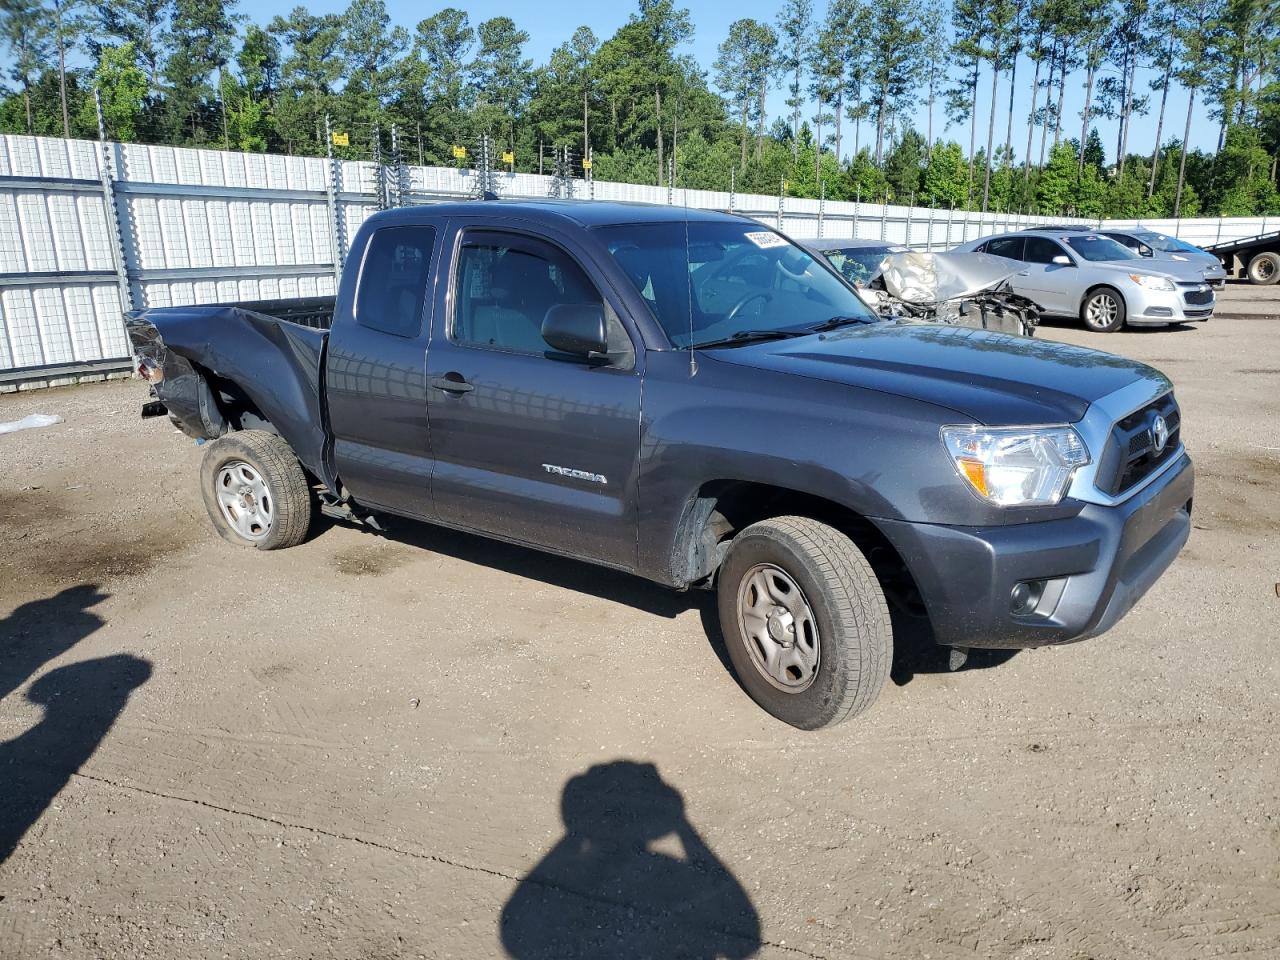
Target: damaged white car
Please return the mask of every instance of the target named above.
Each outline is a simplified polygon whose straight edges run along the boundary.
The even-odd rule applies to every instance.
[[[993,255],[977,253],[929,253],[912,251],[901,245],[859,240],[804,240],[804,245],[828,258],[855,287],[865,303],[883,317],[953,324],[1033,337],[1040,318],[1036,303],[1013,292],[1009,281],[1025,268],[1020,262]]]

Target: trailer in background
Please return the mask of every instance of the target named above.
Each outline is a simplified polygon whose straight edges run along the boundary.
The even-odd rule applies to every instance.
[[[1269,285],[1280,282],[1280,231],[1272,231],[1263,234],[1207,245],[1203,248],[1219,257],[1230,276],[1247,278],[1252,284]]]

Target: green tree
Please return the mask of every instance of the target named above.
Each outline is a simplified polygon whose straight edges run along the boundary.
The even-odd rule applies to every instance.
[[[812,0],[785,0],[777,18],[777,26],[780,43],[779,68],[790,75],[786,105],[791,109],[792,121],[793,159],[797,158],[802,109],[804,105],[804,76],[812,43],[813,9]]]
[[[968,195],[968,170],[962,146],[955,142],[936,141],[930,151],[923,178],[922,198],[924,203],[933,207],[955,207],[965,205]]]
[[[287,17],[275,16],[267,30],[282,46],[281,78],[282,93],[274,117],[275,130],[289,152],[324,153],[324,119],[334,106],[334,88],[341,78],[343,65],[339,52],[342,22],[336,14],[313,15],[299,5]]]
[[[919,26],[920,10],[917,0],[881,0],[876,9],[869,42],[875,52],[868,77],[869,96],[876,106],[876,120],[877,130],[875,156],[877,164],[882,160],[886,124],[894,110],[902,110],[907,107],[918,78],[923,32]]]
[[[1178,217],[1181,213],[1182,186],[1185,181],[1187,153],[1186,143],[1189,137],[1197,93],[1204,84],[1215,63],[1218,39],[1215,27],[1216,0],[1173,0],[1178,23],[1176,30],[1180,48],[1180,64],[1174,75],[1178,82],[1188,91],[1188,105],[1183,137],[1183,144],[1173,216]]]
[[[726,39],[718,46],[718,56],[713,66],[717,85],[724,96],[732,115],[739,123],[740,148],[739,169],[745,169],[748,157],[748,143],[753,129],[763,122],[764,94],[769,84],[769,72],[778,40],[770,27],[748,17],[732,22]]]
[[[884,166],[885,176],[894,197],[899,203],[908,203],[921,189],[921,180],[925,162],[927,158],[924,139],[913,129],[908,128],[888,152]]]
[[[25,124],[19,128],[30,134],[35,133],[35,117],[33,107],[32,89],[49,55],[51,40],[38,0],[5,0],[0,6],[0,34],[12,57],[7,73],[8,78],[20,84]]]
[[[343,84],[339,102],[342,113],[347,122],[359,128],[364,136],[373,137],[375,132],[391,122],[387,109],[400,82],[401,56],[409,46],[408,32],[402,27],[392,25],[384,0],[354,0],[343,15],[339,49],[345,62]]]
[[[169,142],[206,142],[209,138],[209,127],[220,122],[223,144],[230,142],[225,109],[218,109],[224,69],[231,57],[237,17],[232,11],[233,0],[175,0],[171,21],[172,50],[166,61],[164,72],[168,87],[165,106],[164,131]]]
[[[425,98],[421,123],[425,126],[430,153],[438,160],[453,161],[449,149],[466,139],[468,99],[467,71],[475,39],[475,32],[466,13],[457,8],[448,7],[417,23],[414,40],[414,65],[406,72],[416,92]]]
[[[528,33],[518,28],[510,17],[501,16],[482,22],[477,29],[479,47],[476,59],[471,67],[473,85],[477,98],[476,114],[481,128],[494,135],[500,131],[506,134],[509,149],[515,150],[515,129],[528,93],[532,61],[523,57],[523,45],[529,41]]]
[[[108,137],[121,142],[136,142],[150,84],[144,72],[138,65],[138,55],[131,42],[126,42],[119,47],[102,47],[93,77],[93,83],[100,95],[104,120]],[[81,106],[81,127],[96,128],[96,107],[91,97],[86,97]]]
[[[132,45],[138,64],[144,72],[148,83],[148,93],[154,92],[159,86],[164,49],[167,42],[166,25],[174,0],[100,0],[96,6],[95,13],[100,34],[115,42],[115,46]],[[90,38],[90,49],[96,57],[101,57],[101,51],[105,45],[98,38]]]

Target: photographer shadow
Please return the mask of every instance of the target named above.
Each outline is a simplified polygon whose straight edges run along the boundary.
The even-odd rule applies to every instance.
[[[761,948],[759,917],[744,888],[710,849],[685,816],[682,794],[662,780],[653,764],[616,761],[592,767],[565,784],[561,806],[566,834],[521,883],[503,909],[500,938],[508,956],[520,960],[568,960],[609,956],[610,960],[748,958]]]

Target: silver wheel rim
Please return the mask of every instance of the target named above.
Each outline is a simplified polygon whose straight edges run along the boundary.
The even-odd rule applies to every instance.
[[[266,537],[272,529],[274,518],[274,500],[266,481],[255,467],[243,461],[231,461],[222,466],[216,480],[216,496],[224,517],[237,534],[249,541],[257,541]]]
[[[1102,328],[1108,326],[1115,321],[1119,312],[1119,306],[1115,299],[1109,294],[1098,294],[1089,300],[1085,311],[1086,320],[1090,326]]]
[[[802,590],[793,578],[779,567],[769,564],[759,564],[748,570],[741,580],[738,592],[738,616],[741,636],[755,669],[773,686],[787,693],[800,693],[812,685],[819,669],[821,648],[816,619]]]

